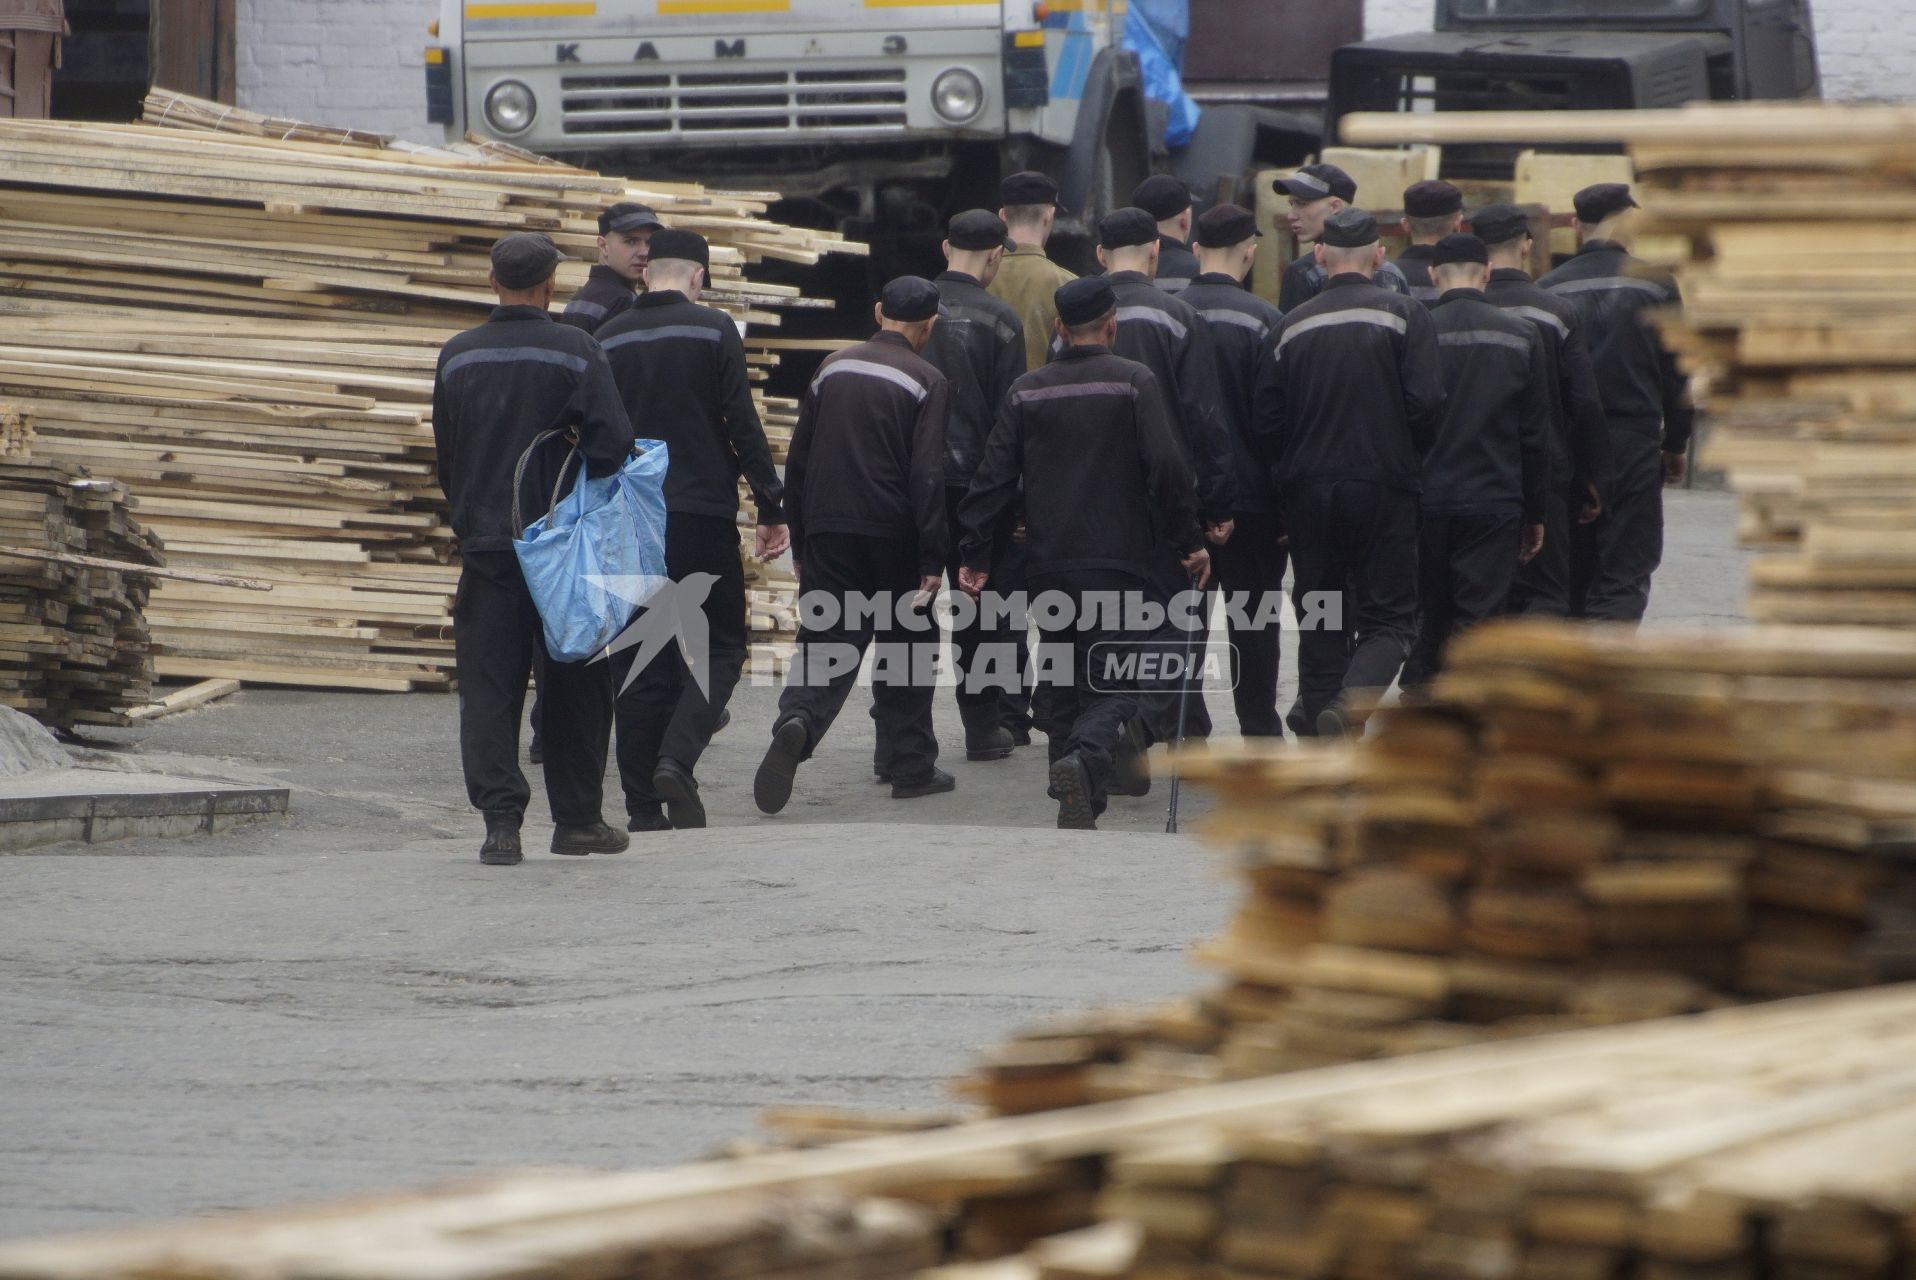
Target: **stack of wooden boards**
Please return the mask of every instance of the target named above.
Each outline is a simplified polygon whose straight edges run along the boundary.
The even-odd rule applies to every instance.
[[[1014,1113],[1223,1078],[1245,1077],[1476,1041],[1880,983],[1916,974],[1916,647],[1916,637],[1862,628],[1634,632],[1536,621],[1492,624],[1458,640],[1428,702],[1381,711],[1363,742],[1316,749],[1254,748],[1185,756],[1185,776],[1216,791],[1222,802],[1199,833],[1234,856],[1246,892],[1226,933],[1199,954],[1227,976],[1224,986],[1166,1008],[1079,1017],[1041,1028],[989,1056],[970,1088],[995,1110]]]
[[[1628,144],[1650,230],[1678,238],[1683,310],[1660,320],[1667,340],[1702,381],[1709,417],[1702,462],[1725,469],[1742,498],[1741,539],[1764,553],[1752,565],[1749,609],[1757,621],[1916,626],[1916,360],[1916,286],[1905,268],[1916,245],[1916,108],[1764,103],[1709,105],[1668,112],[1465,113],[1348,117],[1345,137],[1370,143],[1492,140]],[[1826,198],[1841,193],[1841,234],[1833,234]]]
[[[0,1246],[0,1280],[294,1280],[322,1276],[483,1280],[705,1276],[741,1280],[1012,1280],[1217,1280],[1255,1276],[1338,1280],[1896,1280],[1916,1230],[1916,987],[1895,987],[1361,1063],[1094,1106],[640,1172],[512,1175],[452,1188]],[[1065,1212],[1059,1187],[1091,1189]],[[999,1224],[990,1236],[972,1230],[980,1214]]]
[[[143,613],[149,589],[145,578],[81,562],[80,557],[149,565],[161,565],[160,543],[130,517],[126,487],[115,481],[92,478],[83,467],[31,456],[32,430],[17,406],[0,403],[0,704],[26,713],[56,729],[126,724],[125,709],[147,702],[154,673],[148,625]],[[7,553],[25,550],[43,558]]]
[[[39,457],[76,462],[125,481],[181,566],[231,571],[274,583],[271,595],[169,582],[156,589],[152,614],[164,675],[375,689],[442,686],[450,669],[451,537],[433,469],[429,383],[438,346],[490,309],[487,251],[498,234],[523,228],[549,232],[576,260],[561,267],[562,294],[579,283],[595,254],[596,213],[618,199],[646,200],[671,224],[703,231],[713,242],[711,301],[743,323],[777,324],[776,307],[808,304],[795,286],[747,281],[744,266],[769,259],[803,263],[855,247],[828,233],[791,229],[762,219],[768,196],[722,196],[684,185],[654,190],[522,155],[390,148],[379,139],[321,130],[287,139],[257,116],[157,93],[148,108],[165,126],[0,121],[0,382],[40,423]],[[763,627],[790,629],[769,596],[757,615]],[[750,358],[760,378],[778,355],[761,349]],[[775,422],[791,410],[777,401],[765,407]],[[176,128],[191,119],[219,128]]]

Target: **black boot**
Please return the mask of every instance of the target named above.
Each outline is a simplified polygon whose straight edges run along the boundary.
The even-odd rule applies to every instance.
[[[480,851],[480,861],[487,865],[516,865],[523,861],[523,855],[520,835],[521,819],[519,814],[503,813],[487,813],[485,817],[487,833]]]
[[[555,827],[550,848],[551,853],[570,856],[582,856],[594,853],[619,853],[627,849],[630,843],[628,834],[613,829],[602,821],[586,825],[560,825]]]
[[[999,723],[996,704],[977,706],[960,706],[960,715],[965,728],[966,759],[970,761],[990,761],[1008,758],[1012,754],[1015,744],[1012,733]]]
[[[1096,825],[1091,786],[1088,770],[1076,754],[1072,753],[1064,756],[1050,768],[1048,794],[1058,801],[1056,828],[1063,829],[1096,830]]]
[[[639,833],[671,830],[672,825],[667,819],[663,812],[655,808],[649,811],[628,814],[627,832]]]
[[[892,783],[891,797],[895,799],[909,799],[955,791],[955,777],[933,766],[929,773],[910,780],[897,780]]]
[[[763,813],[774,814],[781,812],[789,800],[797,768],[808,745],[808,732],[803,721],[795,716],[781,721],[775,728],[772,741],[754,779],[754,800]]]
[[[706,812],[699,797],[697,784],[690,771],[677,761],[669,758],[661,758],[652,780],[653,790],[665,802],[671,827],[676,830],[702,828],[707,825]]]

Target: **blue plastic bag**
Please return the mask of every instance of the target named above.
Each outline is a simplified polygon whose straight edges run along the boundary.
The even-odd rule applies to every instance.
[[[573,489],[546,515],[525,526],[513,545],[541,621],[548,655],[555,661],[576,662],[598,657],[626,625],[634,612],[665,580],[665,508],[663,486],[669,458],[663,441],[641,440],[618,472],[602,478],[587,477],[583,465]]]
[[[1189,143],[1199,122],[1200,107],[1184,90],[1181,79],[1182,56],[1189,36],[1189,0],[1131,0],[1126,13],[1122,41],[1124,47],[1135,52],[1139,59],[1142,87],[1147,98],[1167,104],[1169,112],[1165,133],[1165,146],[1174,150]]]

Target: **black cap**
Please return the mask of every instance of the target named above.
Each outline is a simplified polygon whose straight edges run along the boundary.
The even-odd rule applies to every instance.
[[[1361,208],[1348,207],[1329,216],[1325,221],[1318,242],[1331,248],[1362,248],[1378,242],[1378,227],[1374,216]]]
[[[692,231],[680,229],[661,229],[654,234],[649,243],[649,261],[655,263],[664,260],[681,260],[693,262],[709,270],[710,262],[709,247],[705,237]]]
[[[1059,195],[1059,187],[1053,179],[1042,173],[1034,171],[1021,171],[1005,177],[1000,185],[1000,198],[1002,207],[1057,204]]]
[[[1291,178],[1274,180],[1273,189],[1308,202],[1335,196],[1348,202],[1355,200],[1357,189],[1355,181],[1338,166],[1327,164],[1314,164],[1299,168]]]
[[[1234,204],[1220,204],[1212,207],[1197,219],[1195,226],[1195,241],[1198,246],[1206,248],[1227,248],[1261,235],[1253,212]]]
[[[1594,225],[1626,209],[1639,207],[1627,183],[1604,183],[1590,186],[1576,193],[1572,201],[1579,221],[1585,224]]]
[[[1455,186],[1442,180],[1424,180],[1412,184],[1403,192],[1403,210],[1408,218],[1434,218],[1462,212],[1464,205],[1462,192]]]
[[[1014,247],[1008,236],[1007,224],[995,213],[980,208],[959,213],[951,218],[948,224],[946,238],[955,250],[986,250],[1003,247],[1008,249]]]
[[[597,216],[599,235],[606,235],[612,232],[645,229],[657,229],[664,225],[650,207],[632,202],[618,202],[606,209]]]
[[[1530,234],[1530,220],[1524,210],[1513,204],[1495,204],[1480,209],[1471,219],[1472,232],[1487,245],[1499,245]]]
[[[1106,215],[1098,224],[1099,246],[1108,249],[1117,249],[1158,243],[1159,235],[1156,217],[1144,210],[1133,206],[1116,210]]]
[[[1439,267],[1447,265],[1469,263],[1483,265],[1488,264],[1488,251],[1483,241],[1476,235],[1464,233],[1454,233],[1444,237],[1434,246],[1433,265]]]
[[[1131,197],[1132,205],[1146,211],[1160,222],[1178,217],[1193,205],[1192,196],[1185,184],[1173,176],[1160,174],[1147,178],[1134,191]]]
[[[558,263],[566,257],[544,233],[515,232],[502,237],[493,245],[490,255],[493,272],[499,284],[509,289],[520,290],[535,287],[550,278]]]
[[[884,318],[902,322],[915,322],[929,319],[937,313],[941,297],[932,282],[916,276],[901,276],[886,284],[881,292],[881,307]]]
[[[1093,275],[1075,279],[1059,287],[1053,295],[1060,320],[1070,329],[1092,323],[1111,313],[1117,304],[1115,291],[1107,277]]]

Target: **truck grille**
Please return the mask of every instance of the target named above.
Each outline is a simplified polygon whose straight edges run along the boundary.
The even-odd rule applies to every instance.
[[[713,136],[797,131],[902,132],[906,125],[906,73],[901,67],[825,70],[767,70],[574,76],[562,78],[562,129],[568,135],[617,134],[667,134]]]

